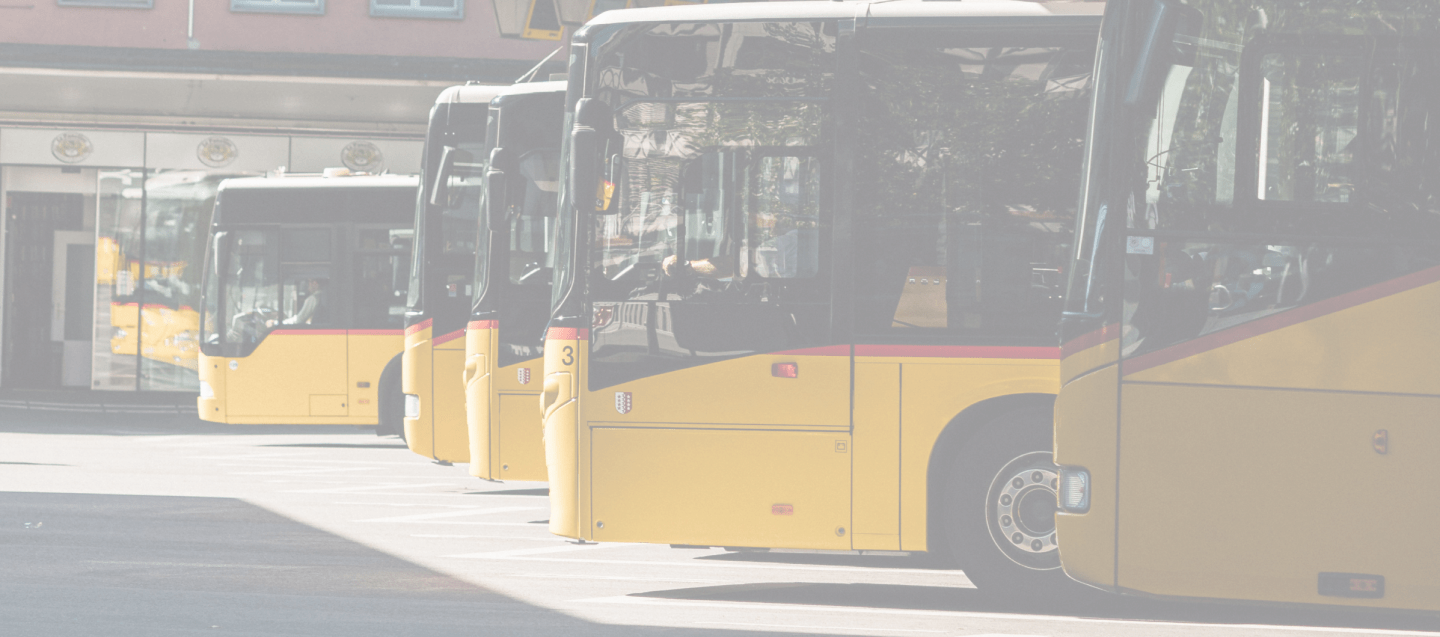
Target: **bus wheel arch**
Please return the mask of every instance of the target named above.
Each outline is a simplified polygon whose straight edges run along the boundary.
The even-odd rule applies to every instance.
[[[942,432],[932,452],[927,473],[928,501],[927,547],[963,569],[975,584],[992,592],[1065,583],[1053,545],[1054,529],[1027,529],[1020,519],[1028,508],[1032,517],[1044,517],[1046,497],[1053,497],[1055,475],[1050,459],[1054,394],[1022,394],[995,398],[975,404],[955,417]],[[1014,545],[1011,530],[1020,533],[1020,545]],[[1005,534],[998,531],[1001,519],[1008,523]],[[1042,519],[1033,527],[1045,525]],[[1010,483],[1023,476],[1019,484]]]
[[[402,371],[402,354],[396,354],[383,368],[378,384],[377,392],[378,422],[375,434],[382,436],[397,435],[404,441],[404,397],[401,383]]]

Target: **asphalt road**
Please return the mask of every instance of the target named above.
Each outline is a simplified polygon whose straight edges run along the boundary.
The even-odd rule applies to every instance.
[[[407,451],[397,440],[352,427],[226,427],[173,418],[112,417],[0,410],[0,635],[160,636],[165,635],[679,635],[802,634],[916,636],[977,636],[1440,635],[1433,618],[1360,612],[1165,602],[1092,594],[1062,600],[990,598],[976,591],[962,572],[934,564],[924,556],[892,557],[794,553],[739,553],[624,544],[575,545],[547,533],[545,484],[481,482],[457,466],[439,466]]]

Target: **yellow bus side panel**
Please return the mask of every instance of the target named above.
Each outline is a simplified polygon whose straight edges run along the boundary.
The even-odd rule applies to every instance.
[[[228,363],[233,360],[237,366],[226,373],[227,415],[286,418],[311,416],[311,395],[346,395],[346,337],[342,330],[335,334],[269,334],[250,356],[224,360]]]
[[[1112,325],[1102,330],[1074,339],[1069,343],[1064,344],[1061,349],[1062,355],[1060,366],[1061,383],[1067,383],[1081,375],[1118,361],[1120,350],[1120,341],[1117,337],[1121,331],[1118,325]]]
[[[594,399],[581,406],[587,422],[599,421],[637,423],[702,423],[706,425],[759,425],[763,426],[849,428],[850,361],[848,356],[826,356],[763,354],[710,363],[622,383],[593,393]],[[777,378],[771,374],[774,363],[795,363],[798,367],[797,378]],[[624,415],[617,412],[614,400],[616,392],[630,392],[632,410]]]
[[[312,394],[309,398],[309,416],[348,416],[348,396],[343,394],[331,395],[320,395]]]
[[[1090,476],[1090,510],[1083,514],[1058,513],[1056,521],[1062,564],[1067,574],[1078,581],[1104,588],[1113,588],[1115,584],[1115,471],[1118,407],[1117,398],[1118,366],[1113,364],[1067,383],[1057,396],[1054,450],[1056,464],[1087,469]]]
[[[465,392],[465,404],[470,463],[468,467],[470,475],[483,479],[492,480],[499,479],[494,470],[495,457],[491,450],[495,445],[491,435],[492,409],[491,400],[494,377],[489,366],[493,358],[496,329],[467,328],[465,339],[466,349],[462,376]]]
[[[435,457],[433,429],[433,404],[431,328],[427,327],[411,332],[407,330],[405,337],[405,347],[402,357],[402,393],[409,395],[417,395],[420,399],[420,409],[417,418],[404,417],[405,440],[412,452],[427,457]]]
[[[888,359],[892,362],[901,362],[901,539],[902,551],[927,551],[928,497],[929,492],[928,473],[935,444],[947,425],[964,410],[982,401],[1017,394],[1056,394],[1058,390],[1058,361],[1051,359],[968,359],[931,358],[927,359]],[[887,359],[856,358],[857,363],[883,361]],[[866,390],[857,383],[857,393]],[[951,459],[934,459],[945,464]],[[867,479],[857,474],[856,480]]]
[[[850,436],[839,432],[745,431],[611,428],[597,422],[591,429],[593,454],[607,461],[592,465],[593,502],[592,537],[599,541],[647,542],[785,548],[850,549],[849,516]]]
[[[852,523],[855,549],[882,550],[900,550],[900,544],[900,367],[899,363],[860,363],[855,365],[855,385],[853,469],[854,474]]]
[[[403,349],[403,336],[399,334],[371,334],[352,331],[348,335],[348,372],[349,414],[353,416],[366,417],[378,424],[378,399],[379,377],[384,368]]]
[[[225,410],[226,389],[225,384],[226,359],[219,357],[212,357],[201,354],[198,361],[198,369],[199,381],[210,384],[215,396],[211,398],[203,398],[197,397],[197,409],[199,418],[208,422],[226,423],[228,415]]]
[[[1431,283],[1287,326],[1133,373],[1127,368],[1125,381],[1175,382],[1222,385],[1440,395],[1440,338],[1433,337],[1436,317],[1440,317],[1440,283]]]
[[[1440,448],[1440,398],[1127,383],[1122,390],[1118,580],[1123,588],[1168,595],[1357,605],[1440,610],[1440,551],[1429,550],[1426,533],[1440,525],[1440,481],[1434,477],[1434,451]],[[1319,596],[1316,583],[1320,572],[1376,574],[1385,577],[1384,599],[1362,600]],[[1389,452],[1381,455],[1371,445],[1377,429],[1388,430]]]
[[[455,463],[465,463],[469,461],[469,440],[465,404],[465,390],[463,374],[465,352],[463,338],[458,338],[433,348],[432,357],[434,368],[432,372],[433,396],[429,402],[433,425],[434,457],[439,460]],[[422,398],[422,411],[425,404]]]
[[[500,479],[508,480],[547,481],[542,427],[540,423],[537,394],[501,394],[499,398],[499,437]]]

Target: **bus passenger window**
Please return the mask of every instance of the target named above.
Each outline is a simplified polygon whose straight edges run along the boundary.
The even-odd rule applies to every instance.
[[[1351,55],[1285,53],[1265,55],[1262,61],[1260,171],[1260,200],[1349,203],[1355,188],[1355,179],[1351,167],[1358,142],[1363,58]]]
[[[330,289],[331,270],[331,230],[327,228],[286,228],[281,233],[282,316],[281,325],[328,325],[336,321],[333,293]]]

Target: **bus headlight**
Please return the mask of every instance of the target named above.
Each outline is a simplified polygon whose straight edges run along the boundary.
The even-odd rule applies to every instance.
[[[404,402],[404,417],[410,419],[417,419],[420,415],[420,397],[417,395],[406,394]]]
[[[199,386],[199,397],[202,399],[212,399],[216,397],[212,386],[206,381],[201,380]]]
[[[1059,498],[1061,508],[1068,513],[1084,513],[1088,511],[1090,504],[1090,477],[1087,470],[1070,467],[1061,467],[1060,472],[1060,489]]]

